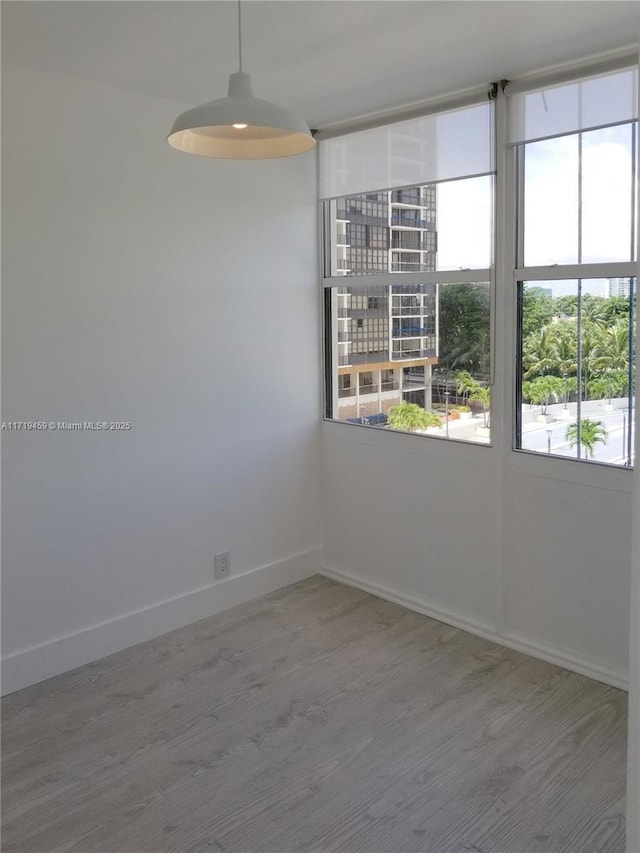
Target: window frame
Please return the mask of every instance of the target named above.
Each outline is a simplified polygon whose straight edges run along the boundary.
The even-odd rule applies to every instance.
[[[490,313],[489,320],[489,357],[490,365],[489,388],[493,382],[494,301],[495,279],[495,266],[463,269],[425,271],[416,273],[390,270],[380,273],[345,274],[331,274],[331,255],[332,215],[339,219],[341,198],[320,200],[321,242],[320,256],[322,269],[321,286],[323,293],[323,315],[325,319],[323,331],[323,362],[325,375],[324,380],[323,419],[328,422],[343,424],[347,427],[368,425],[339,419],[332,415],[334,400],[334,368],[334,354],[331,321],[333,310],[331,301],[334,288],[347,288],[351,291],[363,289],[369,302],[374,301],[378,298],[367,293],[367,289],[397,285],[436,285],[488,283]],[[491,213],[493,237],[488,250],[493,261],[495,253],[495,188],[496,174],[495,165],[493,171],[479,175],[471,175],[453,180],[458,181],[486,176],[491,179]],[[482,440],[460,439],[450,435],[448,428],[444,435],[432,435],[418,434],[418,439],[433,438],[485,449],[491,446],[491,441]],[[419,189],[417,184],[376,191],[376,195]],[[434,204],[436,185],[454,181],[438,181],[419,186],[430,187],[429,203]],[[434,337],[438,340],[438,323],[436,317],[434,332],[425,333],[425,337]],[[397,359],[398,369],[403,368],[403,360]],[[389,238],[389,245],[385,252],[390,254],[392,242]],[[403,434],[401,430],[389,430],[388,433]],[[363,199],[375,193],[362,194]],[[336,204],[336,210],[332,212],[332,204]]]
[[[516,262],[515,252],[518,223],[516,216],[517,181],[514,161],[516,146],[507,146],[508,132],[507,97],[513,95],[626,68],[638,68],[638,53],[626,50],[600,58],[587,58],[551,71],[544,70],[514,82],[504,81],[493,85],[495,134],[494,251],[492,272],[483,271],[492,288],[491,315],[491,380],[492,384],[491,445],[486,447],[453,439],[438,442],[422,441],[411,434],[395,431],[348,429],[353,425],[331,418],[331,343],[327,348],[326,333],[331,321],[330,286],[355,286],[356,276],[326,276],[328,246],[325,240],[327,211],[323,202],[319,203],[320,283],[324,309],[323,356],[323,431],[330,437],[351,440],[384,450],[392,447],[421,455],[486,467],[501,476],[507,473],[537,477],[631,494],[631,468],[593,462],[585,466],[581,460],[552,456],[515,449],[516,423],[516,363],[518,308],[516,300],[517,282],[523,278],[523,267]],[[393,111],[388,117],[349,121],[317,134],[318,141],[438,111],[478,103],[478,92]],[[636,278],[636,294],[640,286],[639,263],[623,261],[615,276]],[[443,282],[449,271],[417,274],[399,273],[408,283],[438,279]],[[558,277],[558,267],[536,267],[526,271],[540,281]],[[456,271],[456,282],[479,280],[480,271]],[[387,274],[366,276],[366,285],[387,284]],[[600,272],[600,265],[588,265],[588,273],[592,276]],[[636,329],[640,324],[639,309],[636,313]]]
[[[638,250],[638,156],[639,122],[637,118],[631,121],[617,122],[595,128],[587,128],[550,137],[558,138],[582,135],[593,130],[629,124],[632,128],[632,147],[635,151],[635,158],[632,164],[632,203],[635,202],[635,220],[632,224],[635,237],[636,260],[542,265],[526,265],[524,261],[525,245],[525,195],[524,191],[525,169],[524,149],[528,142],[511,143],[504,137],[505,156],[503,161],[505,190],[510,203],[511,221],[505,223],[505,240],[511,243],[514,261],[509,280],[513,308],[511,325],[514,338],[510,393],[512,401],[511,451],[515,454],[556,464],[608,470],[620,472],[633,470],[633,464],[605,462],[584,457],[575,458],[545,453],[520,446],[522,441],[522,377],[521,373],[523,336],[522,331],[522,299],[525,283],[532,282],[625,278],[635,282],[632,289],[636,297],[636,312],[631,312],[630,321],[637,334],[638,320],[638,273],[640,257]],[[580,74],[548,79],[541,85],[507,87],[501,98],[506,127],[511,96],[543,89],[545,85],[553,86],[574,82],[618,70],[638,68],[637,55],[631,63],[628,58],[609,64],[582,69]],[[631,397],[630,414],[636,412],[637,387]],[[559,475],[560,479],[572,480],[571,473]],[[632,447],[631,438],[627,447]]]

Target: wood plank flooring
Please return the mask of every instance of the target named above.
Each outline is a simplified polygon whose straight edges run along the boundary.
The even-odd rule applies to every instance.
[[[2,853],[424,853],[624,853],[626,693],[490,643],[326,578],[316,577],[7,697],[3,704]]]

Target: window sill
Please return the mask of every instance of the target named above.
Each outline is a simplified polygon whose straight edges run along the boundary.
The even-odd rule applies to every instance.
[[[456,463],[468,464],[494,471],[500,463],[500,449],[495,445],[461,441],[456,439],[375,428],[323,418],[322,434],[332,441],[350,441],[377,448],[384,453],[412,453],[426,458],[443,459]],[[508,449],[503,453],[504,473],[544,478],[572,484],[628,494],[632,493],[633,484],[632,469],[595,462],[585,462],[521,450]]]
[[[508,470],[512,473],[545,478],[591,487],[631,494],[633,486],[632,468],[597,462],[581,461],[523,450],[514,450],[509,453]]]
[[[322,425],[322,433],[332,440],[352,441],[380,448],[389,452],[408,452],[427,457],[436,458],[471,464],[489,469],[493,467],[493,455],[494,449],[491,444],[485,443],[464,441],[437,435],[418,434],[351,423],[325,418]]]

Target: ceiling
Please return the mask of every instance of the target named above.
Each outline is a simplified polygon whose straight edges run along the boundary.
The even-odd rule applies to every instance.
[[[470,0],[246,0],[242,3],[244,67],[253,77],[255,94],[298,110],[314,127],[450,93],[503,78],[514,79],[534,70],[637,44],[640,27],[640,3],[630,0],[523,0],[519,2]],[[191,105],[225,95],[228,75],[237,68],[237,5],[229,0],[98,2],[2,0],[2,60],[46,72],[58,72]]]

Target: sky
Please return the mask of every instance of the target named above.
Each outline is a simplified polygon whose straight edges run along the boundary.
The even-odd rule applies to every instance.
[[[632,143],[630,125],[622,125],[583,133],[582,183],[579,187],[578,134],[528,144],[526,148],[524,201],[525,241],[525,265],[536,266],[630,260],[632,227]],[[439,184],[437,205],[438,225],[438,265],[441,270],[490,266],[492,178],[482,177]],[[545,284],[557,295],[575,292],[575,282],[554,281]],[[604,296],[604,279],[583,283],[583,291]],[[579,205],[580,191],[582,196],[582,244],[579,258]]]

